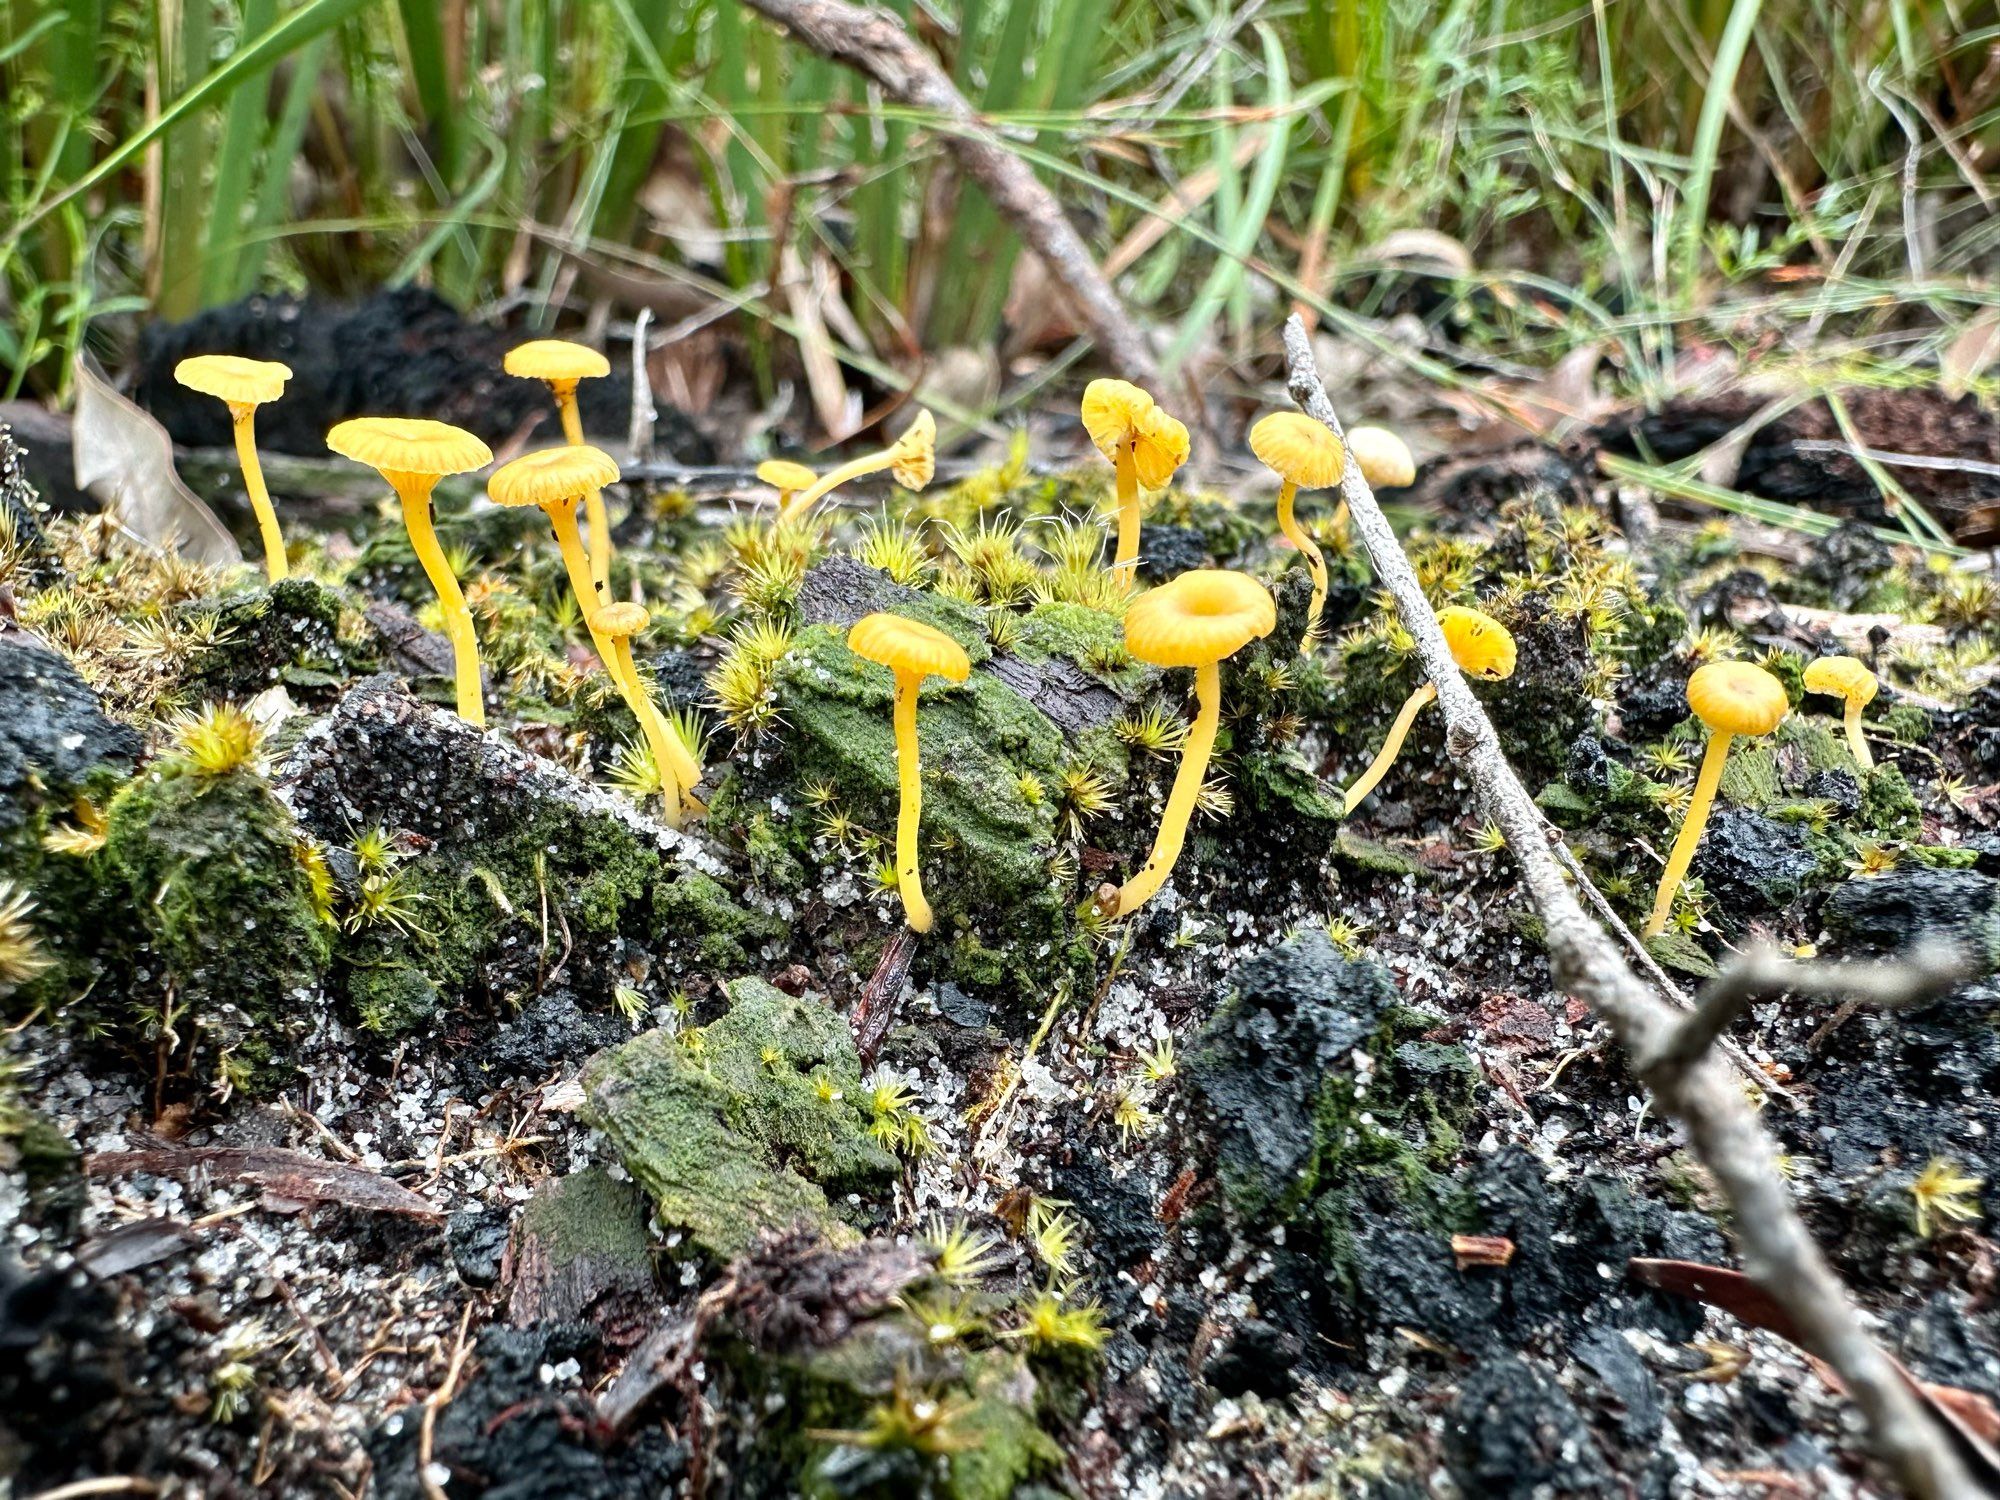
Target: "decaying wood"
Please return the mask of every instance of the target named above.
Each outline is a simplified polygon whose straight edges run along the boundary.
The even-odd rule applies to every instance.
[[[1159,373],[1151,351],[1130,314],[1049,190],[974,110],[938,64],[888,11],[838,0],[742,0],[745,4],[786,28],[812,50],[861,72],[897,104],[930,112],[938,118],[934,127],[964,173],[980,186],[1068,294],[1082,322],[1111,363],[1130,379],[1157,384]]]
[[[1734,1211],[1732,1226],[1747,1270],[1786,1314],[1801,1344],[1833,1368],[1865,1417],[1873,1448],[1908,1494],[1924,1500],[1957,1500],[1983,1494],[1891,1360],[1871,1338],[1848,1294],[1805,1229],[1776,1165],[1775,1150],[1733,1076],[1712,1050],[1685,1062],[1670,1044],[1685,1018],[1633,972],[1609,934],[1586,914],[1551,848],[1553,832],[1502,752],[1495,728],[1464,680],[1406,555],[1356,464],[1348,464],[1341,486],[1354,528],[1416,646],[1447,723],[1447,744],[1516,858],[1526,890],[1543,922],[1554,981],[1564,992],[1582,1000],[1607,1024],[1662,1111],[1682,1124],[1692,1149]],[[1289,391],[1299,407],[1339,436],[1343,430],[1317,371],[1305,326],[1294,316],[1284,328]]]

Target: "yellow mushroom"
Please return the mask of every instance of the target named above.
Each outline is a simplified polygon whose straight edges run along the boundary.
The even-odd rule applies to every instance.
[[[1844,728],[1852,754],[1862,770],[1873,770],[1872,754],[1863,736],[1861,724],[1862,712],[1879,692],[1878,678],[1864,663],[1852,656],[1829,656],[1815,659],[1804,669],[1803,684],[1806,691],[1841,698],[1844,702]]]
[[[444,475],[474,471],[491,462],[492,455],[484,441],[458,427],[426,419],[363,417],[340,422],[328,433],[327,444],[333,452],[379,470],[398,496],[406,529],[417,557],[439,597],[447,636],[453,646],[458,714],[479,727],[485,724],[477,643],[470,612],[436,535],[430,498],[437,481]]]
[[[1686,815],[1670,853],[1643,935],[1648,938],[1661,934],[1670,915],[1674,898],[1691,862],[1720,783],[1731,742],[1738,735],[1764,736],[1775,729],[1789,710],[1788,696],[1781,682],[1767,670],[1749,663],[1722,661],[1702,665],[1690,677],[1685,691],[1690,709],[1710,733]]]
[[[890,668],[894,676],[893,723],[897,752],[900,798],[897,830],[896,863],[899,890],[910,929],[920,934],[930,932],[934,916],[922,890],[918,856],[918,837],[921,812],[921,777],[916,712],[921,683],[933,674],[955,684],[965,682],[971,667],[965,651],[949,636],[931,626],[883,611],[864,616],[851,629],[847,645],[857,655]]]
[[[593,577],[577,523],[577,510],[587,495],[619,482],[620,470],[611,457],[592,445],[580,445],[539,450],[503,464],[488,480],[488,496],[497,504],[508,507],[539,506],[548,515],[570,585],[587,625],[606,603],[605,586]],[[591,635],[599,656],[616,681],[618,670],[604,640],[592,626]]]
[[[575,389],[582,379],[608,376],[610,370],[609,361],[601,352],[567,340],[533,340],[515,347],[504,356],[503,367],[509,375],[545,381],[557,403],[566,441],[573,446],[584,442]],[[588,522],[591,575],[600,587],[608,582],[613,550],[608,515],[600,489],[593,489],[584,497]]]
[[[1267,588],[1244,573],[1229,570],[1193,569],[1140,596],[1129,607],[1125,623],[1126,646],[1134,657],[1157,666],[1194,668],[1198,708],[1148,860],[1117,893],[1114,916],[1130,914],[1158,891],[1176,864],[1213,748],[1220,717],[1220,662],[1252,641],[1268,634],[1276,624],[1275,604]]]
[[[1087,386],[1080,407],[1080,416],[1095,447],[1115,464],[1118,533],[1113,570],[1129,593],[1135,579],[1141,529],[1140,491],[1163,489],[1191,453],[1187,428],[1158,407],[1151,396],[1139,387],[1123,380],[1096,379]]]
[[[778,491],[778,512],[782,516],[792,508],[794,496],[813,485],[818,477],[814,470],[802,464],[787,460],[773,459],[759,464],[755,472],[758,479]]]
[[[650,613],[641,605],[621,602],[604,606],[593,613],[587,622],[594,638],[608,643],[607,667],[641,728],[663,781],[668,823],[679,829],[689,813],[700,810],[691,793],[702,777],[702,768],[645,689],[633,657],[631,639],[650,625]]]
[[[1371,490],[1406,487],[1414,482],[1417,467],[1408,446],[1395,433],[1378,426],[1357,426],[1346,431],[1347,451]],[[1343,496],[1330,523],[1336,534],[1344,536],[1348,525],[1348,509]]]
[[[888,469],[898,486],[917,492],[928,486],[935,474],[936,424],[930,412],[920,409],[911,424],[888,449],[853,459],[810,482],[780,507],[779,522],[790,520],[846,482]]]
[[[1448,606],[1438,611],[1438,621],[1457,665],[1466,674],[1486,680],[1503,680],[1513,674],[1517,657],[1516,644],[1505,626],[1483,612],[1462,606]],[[1360,778],[1347,791],[1344,810],[1350,816],[1386,775],[1420,710],[1438,696],[1435,683],[1427,680],[1410,694],[1392,724],[1386,742]]]
[[[1300,413],[1280,412],[1261,418],[1249,432],[1249,444],[1256,457],[1279,476],[1282,482],[1277,504],[1277,520],[1284,535],[1303,556],[1314,583],[1302,651],[1315,639],[1328,590],[1328,573],[1321,550],[1296,519],[1294,508],[1296,492],[1301,489],[1316,490],[1339,484],[1346,462],[1340,441],[1324,425]]]
[[[259,525],[269,581],[276,582],[289,576],[282,533],[262,474],[254,437],[255,407],[278,398],[293,372],[285,364],[226,355],[201,355],[182,360],[175,367],[175,378],[181,385],[225,401],[231,412],[235,445],[249,498]]]

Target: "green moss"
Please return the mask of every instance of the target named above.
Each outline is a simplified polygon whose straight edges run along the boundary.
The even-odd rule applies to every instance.
[[[1916,704],[1905,701],[1896,704],[1877,716],[1878,721],[1898,744],[1920,744],[1930,736],[1932,720],[1930,713]]]
[[[1411,853],[1359,835],[1342,828],[1336,836],[1334,852],[1339,863],[1352,870],[1367,874],[1395,877],[1421,876],[1424,872],[1420,861]]]
[[[592,1166],[541,1186],[522,1209],[517,1232],[524,1242],[531,1241],[555,1271],[582,1259],[624,1267],[639,1278],[651,1279],[653,1245],[646,1228],[645,1195],[632,1183],[615,1180],[605,1168]]]
[[[829,1200],[851,1191],[879,1191],[895,1175],[895,1161],[865,1132],[858,1059],[846,1024],[823,1004],[791,997],[756,979],[742,979],[729,986],[732,1009],[702,1031],[698,1051],[667,1031],[652,1031],[594,1058],[585,1070],[585,1121],[601,1131],[628,1171],[653,1197],[659,1223],[685,1232],[693,1245],[719,1261],[744,1252],[758,1233],[808,1222],[837,1243],[853,1242],[855,1233],[837,1218]]]
[[[1036,662],[1059,656],[1088,671],[1119,693],[1133,693],[1154,670],[1132,660],[1125,653],[1122,621],[1107,612],[1072,603],[1053,602],[1036,605],[1021,619],[1018,636],[1012,647],[1014,654]]]
[[[350,667],[339,638],[343,605],[340,594],[312,580],[296,577],[181,607],[184,613],[215,616],[215,643],[194,655],[182,687],[194,699],[247,697],[279,683],[302,688],[326,687],[345,679]]]
[[[1670,929],[1646,940],[1646,949],[1663,968],[1704,978],[1712,978],[1719,972],[1715,963],[1693,938],[1683,933]]]
[[[1941,846],[1917,844],[1909,847],[1905,852],[1911,859],[1928,867],[1942,869],[1970,869],[1977,863],[1979,856],[1978,851],[1960,846]]]
[[[971,931],[979,940],[963,952],[1004,951],[1016,977],[1046,983],[1048,953],[1073,942],[1072,891],[1055,886],[1047,868],[1054,852],[1057,778],[1083,754],[1095,754],[1115,787],[1124,781],[1122,754],[1108,736],[1072,742],[1049,719],[991,673],[976,669],[962,687],[931,681],[923,690],[917,717],[924,785],[921,846],[925,887],[943,935]],[[829,783],[846,814],[887,840],[893,837],[899,802],[897,755],[891,724],[892,677],[887,670],[853,656],[839,632],[819,626],[800,632],[796,646],[777,671],[781,759],[767,769],[786,801],[796,804],[798,788],[815,781]],[[801,804],[768,815],[760,799],[742,785],[724,787],[723,808],[756,809],[741,828],[760,870],[775,888],[795,895],[799,882],[774,883],[810,855],[814,812]],[[1022,774],[1034,773],[1046,791],[1037,803],[1022,796]]]
[[[192,1053],[196,1075],[209,1078],[224,1055],[233,1059],[232,1079],[265,1088],[282,1079],[285,1044],[306,1030],[331,949],[331,932],[314,911],[291,817],[257,775],[239,770],[218,776],[156,775],[133,782],[110,803],[107,845],[90,861],[104,897],[119,914],[102,934],[98,960],[109,973],[88,995],[62,1012],[70,1022],[101,1029],[134,1051],[149,1050],[156,1036],[170,1027]]]
[[[1720,782],[1719,793],[1721,800],[1729,804],[1759,810],[1782,796],[1777,759],[1771,747],[1765,744],[1740,738],[1732,747]]]
[[[1865,827],[1884,838],[1902,839],[1916,836],[1921,828],[1921,807],[1900,769],[1892,765],[1880,765],[1864,777],[1864,799],[1862,818]]]
[[[1062,1447],[1035,1422],[1033,1415],[1007,1395],[1027,1383],[1017,1357],[993,1352],[973,1359],[967,1381],[974,1400],[955,1426],[968,1441],[966,1450],[952,1454],[948,1461],[948,1495],[954,1500],[1007,1500],[1023,1482],[1055,1472],[1065,1459]]]
[[[1791,756],[1802,759],[1808,773],[1844,771],[1854,775],[1859,769],[1842,733],[1823,719],[1793,713],[1782,722],[1771,737],[1773,743]]]
[[[422,970],[406,963],[388,962],[377,965],[361,965],[349,970],[347,986],[349,1003],[363,1028],[388,1036],[398,1036],[417,1029],[432,1020],[444,1006],[437,988]]]

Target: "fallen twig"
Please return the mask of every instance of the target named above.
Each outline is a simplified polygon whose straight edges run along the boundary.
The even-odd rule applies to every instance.
[[[162,1142],[141,1150],[95,1154],[85,1158],[84,1169],[91,1176],[114,1176],[140,1171],[180,1177],[203,1173],[257,1185],[266,1199],[299,1204],[331,1202],[358,1209],[395,1213],[423,1219],[438,1219],[444,1215],[435,1205],[377,1173],[279,1148],[183,1147]]]
[[[1587,916],[1549,846],[1544,820],[1501,749],[1496,731],[1457,668],[1435,615],[1399,542],[1356,464],[1349,463],[1341,485],[1355,531],[1415,643],[1425,676],[1437,689],[1448,745],[1516,857],[1525,887],[1545,926],[1545,943],[1557,987],[1586,1003],[1608,1024],[1662,1111],[1682,1123],[1693,1151],[1733,1209],[1733,1225],[1747,1270],[1792,1320],[1802,1344],[1834,1368],[1866,1420],[1874,1449],[1908,1493],[1923,1500],[1957,1500],[1982,1494],[1890,1360],[1869,1335],[1847,1293],[1804,1228],[1775,1162],[1775,1150],[1731,1074],[1711,1052],[1688,1063],[1673,1059],[1668,1044],[1684,1017],[1635,975],[1604,928]],[[1343,428],[1326,394],[1303,323],[1295,316],[1285,326],[1289,391],[1300,408],[1340,436]]]
[[[444,1381],[425,1402],[421,1421],[417,1457],[417,1470],[420,1484],[429,1500],[447,1500],[446,1490],[431,1476],[437,1415],[453,1398],[472,1346],[468,1339],[469,1326],[474,1307],[469,1302],[463,1312]]]
[[[1138,325],[1045,185],[973,109],[939,65],[888,11],[838,0],[742,0],[745,4],[786,28],[812,50],[863,73],[896,103],[930,112],[939,118],[934,128],[965,174],[978,184],[1069,295],[1080,318],[1108,359],[1128,378],[1157,384],[1160,372]]]

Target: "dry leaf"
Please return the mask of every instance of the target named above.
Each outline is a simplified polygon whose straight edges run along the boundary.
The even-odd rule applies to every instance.
[[[80,350],[76,361],[77,397],[72,429],[75,481],[146,544],[211,566],[242,562],[241,548],[209,507],[182,482],[175,469],[171,438],[155,419],[113,388],[94,358]]]
[[[1955,399],[1965,394],[1975,380],[1988,369],[2000,354],[2000,309],[1986,307],[1975,315],[1940,356],[1941,386],[1945,393]]]
[[[141,1150],[90,1155],[84,1164],[87,1175],[112,1176],[138,1171],[177,1176],[202,1173],[255,1185],[268,1197],[287,1203],[335,1202],[353,1208],[431,1219],[442,1218],[442,1211],[427,1200],[377,1173],[280,1148],[189,1148],[158,1142]]]

